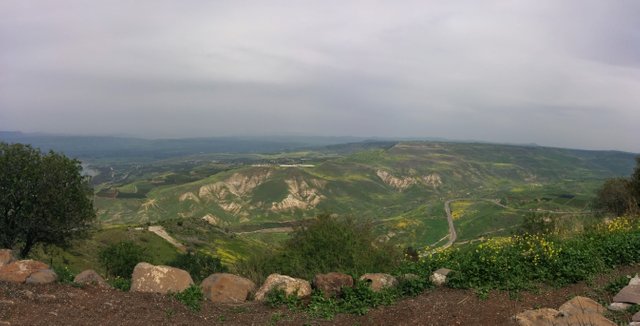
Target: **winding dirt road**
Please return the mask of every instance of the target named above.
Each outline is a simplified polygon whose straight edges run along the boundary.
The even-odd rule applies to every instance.
[[[455,201],[462,200],[460,199],[454,199],[450,200],[447,200],[444,205],[444,207],[446,214],[448,222],[449,230],[449,239],[446,244],[441,247],[443,248],[447,248],[453,245],[457,238],[457,233],[454,226],[452,214],[450,206],[450,203]]]

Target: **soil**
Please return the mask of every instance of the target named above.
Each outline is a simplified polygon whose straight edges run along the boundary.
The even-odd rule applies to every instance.
[[[256,302],[234,305],[224,305],[205,302],[200,312],[192,312],[182,304],[169,296],[157,294],[123,292],[115,289],[106,289],[90,286],[78,287],[62,284],[39,285],[4,283],[0,282],[0,325],[215,325],[510,325],[516,325],[512,316],[525,310],[546,307],[556,308],[575,295],[583,295],[605,304],[609,303],[611,296],[601,289],[612,280],[622,275],[633,275],[640,272],[640,265],[619,268],[588,283],[580,283],[561,288],[544,287],[534,292],[522,292],[516,295],[494,290],[484,300],[472,291],[444,288],[429,290],[418,296],[404,299],[390,306],[379,307],[362,316],[342,314],[331,320],[313,319],[300,312],[293,312],[283,308],[274,309]],[[630,313],[606,316],[620,323],[629,323]]]

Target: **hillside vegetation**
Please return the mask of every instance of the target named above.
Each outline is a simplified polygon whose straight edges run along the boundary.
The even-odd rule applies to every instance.
[[[106,224],[163,224],[177,238],[194,247],[210,247],[228,261],[243,257],[243,253],[257,246],[272,246],[285,240],[294,224],[324,212],[373,221],[376,233],[382,241],[417,247],[441,244],[448,231],[443,205],[446,200],[461,198],[469,200],[468,206],[454,205],[456,223],[460,229],[460,241],[467,241],[490,235],[508,235],[521,223],[526,211],[537,210],[564,212],[566,219],[587,210],[596,190],[605,178],[628,175],[633,167],[633,155],[628,153],[588,151],[523,146],[424,142],[402,142],[355,146],[351,145],[333,146],[321,150],[283,154],[231,156],[226,160],[220,154],[213,160],[191,158],[188,165],[176,170],[176,160],[147,166],[139,166],[120,177],[105,181],[96,187],[104,194],[110,192],[118,195],[95,197],[99,219]],[[184,225],[194,225],[189,231]]]

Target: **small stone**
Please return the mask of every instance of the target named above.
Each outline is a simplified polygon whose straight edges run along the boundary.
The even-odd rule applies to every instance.
[[[175,293],[181,292],[193,284],[193,281],[189,273],[181,269],[168,266],[155,266],[144,262],[140,262],[135,267],[132,276],[130,292],[149,292],[166,294],[170,292]]]
[[[632,304],[626,303],[616,302],[612,302],[608,307],[609,310],[616,311],[625,311],[632,306]]]
[[[22,293],[22,295],[28,299],[33,299],[35,296],[33,292],[29,290],[23,290]]]
[[[50,269],[43,269],[45,270],[40,270],[33,273],[26,279],[25,283],[30,284],[47,284],[55,282],[58,278],[57,274],[52,270]]]
[[[0,300],[0,305],[11,305],[15,304],[15,302],[11,300]]]
[[[437,270],[430,276],[430,280],[434,285],[438,286],[441,286],[445,284],[447,280],[447,276],[452,270],[445,268],[441,268]]]
[[[267,294],[273,290],[278,289],[283,290],[288,295],[295,295],[300,298],[306,297],[311,295],[311,286],[309,282],[303,279],[299,279],[284,275],[276,274],[272,274],[267,277],[264,283],[256,293],[255,298],[256,301],[265,301]]]
[[[365,274],[360,277],[360,281],[370,282],[370,287],[374,292],[378,292],[386,288],[394,287],[398,285],[397,279],[391,275],[382,273],[368,273],[370,274]]]
[[[632,321],[636,322],[640,322],[640,312],[635,313],[632,317]]]
[[[640,285],[640,275],[639,277],[637,273],[633,278],[631,278],[628,284],[629,285]]]
[[[40,294],[42,295],[38,295],[38,299],[49,300],[55,300],[57,297],[55,295],[49,294]]]
[[[353,287],[354,283],[353,278],[349,275],[341,273],[331,272],[333,273],[322,274],[318,274],[314,276],[313,283],[314,287],[322,292],[325,297],[333,297],[339,295],[342,291],[342,287]]]
[[[105,281],[103,277],[99,275],[96,271],[90,269],[84,271],[80,273],[74,278],[74,282],[80,284],[94,285],[100,287],[109,287],[109,284]]]
[[[202,289],[204,296],[212,302],[221,303],[237,303],[246,301],[250,293],[256,289],[255,283],[248,279],[236,275],[225,273],[215,273],[203,280],[200,286]]]

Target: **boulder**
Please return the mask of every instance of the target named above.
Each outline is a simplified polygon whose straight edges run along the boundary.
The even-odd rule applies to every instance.
[[[633,278],[631,278],[628,284],[629,285],[640,285],[640,275],[639,277],[637,273]]]
[[[588,297],[577,296],[567,301],[557,309],[567,315],[575,315],[587,313],[591,313],[602,314],[606,312],[606,309],[601,305]]]
[[[48,284],[57,281],[58,277],[56,273],[51,269],[45,269],[43,270],[39,270],[33,273],[26,279],[25,283],[30,284]]]
[[[8,264],[14,261],[15,259],[13,256],[12,251],[9,249],[0,249],[0,267]]]
[[[441,268],[437,270],[430,276],[430,280],[434,285],[439,286],[441,286],[445,284],[447,280],[447,275],[452,271],[449,269],[445,268]]]
[[[635,322],[640,322],[640,312],[635,313],[632,317],[632,321]]]
[[[255,283],[248,279],[236,275],[225,273],[215,273],[203,280],[200,286],[205,297],[206,298],[213,302],[220,303],[234,303],[245,302],[251,292],[255,291],[256,287]]]
[[[333,273],[322,274],[318,274],[314,276],[313,282],[313,286],[317,289],[323,292],[325,297],[332,297],[336,296],[340,294],[343,287],[353,287],[354,283],[353,278],[349,275],[341,273],[331,272]]]
[[[604,317],[603,314],[606,309],[594,301],[588,298],[578,296],[566,302],[557,310],[549,308],[545,308],[526,311],[515,316],[516,323],[521,326],[554,325],[573,325],[612,326],[617,325]]]
[[[90,269],[84,271],[80,273],[74,278],[74,282],[80,284],[93,285],[101,287],[110,287],[108,283],[104,279],[103,277],[99,275],[96,271]]]
[[[19,261],[15,261],[8,264],[0,267],[0,281],[3,281],[19,283],[24,283],[29,276],[36,271],[48,269],[50,267],[46,264],[38,261],[32,260],[21,260]]]
[[[132,275],[130,292],[150,292],[166,294],[170,292],[175,293],[183,291],[193,284],[193,281],[189,273],[181,269],[168,266],[155,266],[142,261],[136,265]]]
[[[308,281],[278,274],[272,274],[267,277],[264,283],[256,293],[255,298],[256,301],[263,301],[266,299],[266,295],[271,291],[277,289],[283,290],[288,295],[295,295],[300,298],[306,297],[311,295],[311,286]]]
[[[613,297],[612,301],[615,302],[631,303],[636,304],[640,304],[640,285],[629,285],[624,287],[620,292]]]
[[[394,287],[398,285],[397,279],[391,275],[382,273],[368,273],[370,274],[365,274],[361,276],[359,280],[362,281],[368,282],[371,289],[375,292],[377,292],[383,289],[388,288]]]

